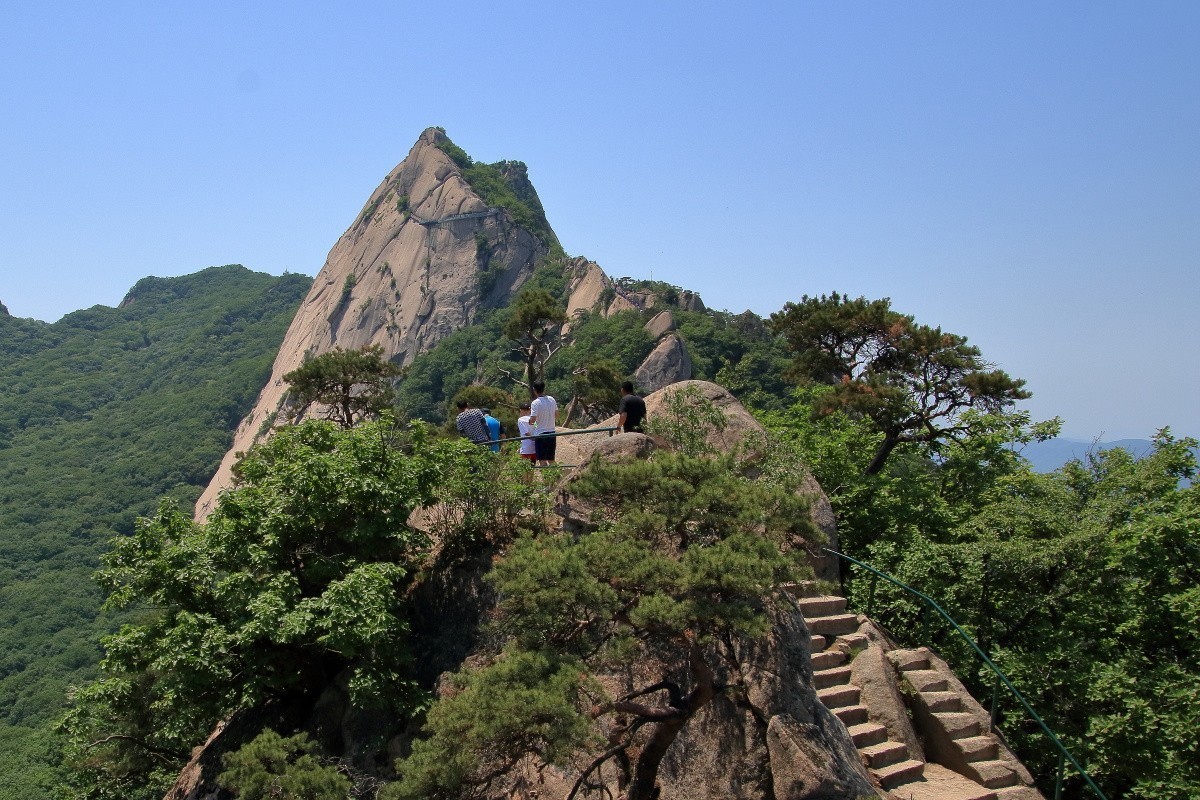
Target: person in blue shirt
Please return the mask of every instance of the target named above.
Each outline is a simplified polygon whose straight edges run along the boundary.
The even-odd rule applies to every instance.
[[[501,424],[498,419],[492,416],[489,408],[483,408],[482,411],[484,416],[484,420],[487,426],[489,437],[492,443],[489,448],[494,452],[499,453],[501,448],[497,441],[501,436]]]

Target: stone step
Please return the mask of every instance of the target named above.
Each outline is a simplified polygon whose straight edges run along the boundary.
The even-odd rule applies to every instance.
[[[848,660],[846,654],[840,651],[825,651],[821,652],[814,652],[810,659],[813,670],[824,670],[839,666],[845,663]]]
[[[847,705],[832,710],[835,716],[847,727],[866,722],[869,720],[868,708],[864,705]]]
[[[962,710],[962,699],[958,693],[950,691],[926,691],[921,693],[923,701],[930,712],[949,712]]]
[[[810,635],[810,652],[814,653],[818,653],[825,651],[831,640],[827,637],[819,635]]]
[[[876,769],[910,759],[907,746],[900,742],[888,740],[884,742],[860,749],[860,753],[866,761],[869,768]]]
[[[967,762],[995,759],[999,751],[998,741],[993,737],[988,735],[979,735],[981,736],[968,737],[957,739],[954,743],[959,747]]]
[[[887,729],[878,723],[866,722],[847,727],[855,747],[860,750],[866,747],[887,741]]]
[[[974,761],[967,765],[967,773],[975,773],[970,776],[987,788],[996,789],[1013,786],[1021,783],[1019,775],[1015,772],[1007,762],[997,760]]]
[[[918,780],[922,777],[925,764],[921,761],[909,760],[899,762],[880,769],[873,769],[872,773],[877,777],[881,785],[886,789],[890,790],[896,787]]]
[[[827,708],[832,709],[859,704],[861,691],[859,687],[849,684],[832,687],[817,690],[817,696]]]
[[[957,739],[976,737],[982,735],[985,728],[976,715],[966,712],[942,712],[933,715],[946,731],[950,738]]]
[[[993,791],[993,795],[999,800],[1045,800],[1044,796],[1034,787],[1019,784],[1011,786],[999,788]]]
[[[903,672],[911,670],[928,670],[930,667],[930,662],[927,655],[921,651],[911,650],[893,650],[888,655],[897,669]]]
[[[831,616],[845,613],[847,602],[846,598],[832,595],[802,597],[796,601],[806,619]]]
[[[848,652],[859,651],[866,649],[870,643],[869,637],[865,634],[855,632],[837,636],[834,646],[838,649]]]
[[[906,800],[997,800],[997,791],[988,789],[968,778],[943,766],[933,763],[926,763],[922,780],[906,784],[898,795]],[[1006,798],[1006,800],[1035,800],[1035,798]]]
[[[945,692],[948,688],[948,683],[941,673],[935,670],[914,669],[905,672],[904,677],[917,691],[923,694],[927,692]]]
[[[844,665],[832,668],[814,671],[813,676],[813,686],[818,689],[822,689],[842,685],[848,684],[850,680],[852,670],[850,666]]]
[[[806,620],[810,633],[825,635],[831,634],[836,635],[853,633],[857,631],[859,626],[857,614],[837,614],[835,615],[818,617]]]

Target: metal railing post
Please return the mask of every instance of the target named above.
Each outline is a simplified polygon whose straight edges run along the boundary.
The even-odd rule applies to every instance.
[[[995,732],[997,728],[996,724],[997,720],[1000,683],[999,675],[994,676],[992,698],[990,712],[990,731]]]

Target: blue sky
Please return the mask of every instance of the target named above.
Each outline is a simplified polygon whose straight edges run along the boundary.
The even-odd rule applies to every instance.
[[[49,320],[92,304],[115,305],[137,279],[238,262],[258,271],[315,273],[372,191],[428,125],[440,125],[477,160],[522,159],[569,254],[589,256],[613,276],[652,277],[697,290],[712,307],[769,314],[790,300],[831,291],[891,299],[896,309],[965,336],[1035,393],[1025,406],[1037,418],[1063,416],[1066,435],[1082,438],[1147,437],[1166,424],[1178,434],[1200,435],[1200,377],[1195,314],[1200,284],[1200,2],[656,3],[204,3],[38,3],[10,0],[0,14],[0,298],[14,315]]]

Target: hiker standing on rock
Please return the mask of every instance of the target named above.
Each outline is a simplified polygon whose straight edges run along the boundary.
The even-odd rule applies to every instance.
[[[532,424],[535,438],[536,465],[547,466],[554,464],[556,448],[556,425],[557,403],[553,397],[545,393],[545,382],[537,381],[532,384],[535,396],[531,404],[530,424]]]
[[[520,458],[527,460],[532,464],[536,461],[535,441],[532,437],[533,427],[530,421],[530,402],[524,402],[520,407],[520,415],[517,421],[518,431],[521,438],[519,450]]]
[[[618,426],[624,432],[642,432],[642,425],[646,416],[646,406],[643,398],[635,393],[632,381],[625,380],[621,385],[621,397],[619,407],[619,415]]]

